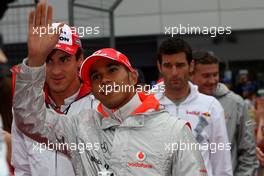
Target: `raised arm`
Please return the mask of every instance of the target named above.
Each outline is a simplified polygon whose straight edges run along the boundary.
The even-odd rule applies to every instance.
[[[58,41],[59,36],[61,32],[62,26],[65,24],[61,23],[56,29],[51,29],[52,23],[52,19],[53,13],[52,6],[49,5],[46,11],[46,2],[45,1],[39,3],[36,8],[36,11],[34,10],[30,12],[28,19],[28,39],[27,43],[28,47],[28,66],[33,67],[37,67],[41,66],[45,63],[46,59],[50,52],[51,52]]]
[[[51,24],[52,18],[52,7],[49,6],[46,14],[46,3],[45,1],[38,4],[36,10],[31,12],[29,16],[28,28],[28,59],[25,59],[22,64],[20,64],[16,70],[16,78],[15,91],[13,103],[13,113],[16,124],[19,129],[28,136],[40,142],[47,142],[48,139],[53,142],[60,141],[60,136],[70,140],[67,136],[71,137],[74,132],[74,122],[73,118],[60,118],[60,115],[52,111],[46,109],[43,90],[45,79],[46,68],[45,61],[47,56],[51,52],[58,40],[59,32],[51,32],[43,34],[38,33],[44,28],[48,29]],[[57,27],[60,28],[61,24]]]

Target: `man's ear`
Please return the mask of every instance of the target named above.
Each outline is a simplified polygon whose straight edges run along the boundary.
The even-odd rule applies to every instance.
[[[160,73],[162,73],[161,70],[161,65],[159,61],[157,61],[157,66]]]
[[[79,71],[84,60],[84,55],[82,54],[80,54],[78,61],[78,69]],[[77,58],[76,57],[76,59],[77,59]]]
[[[138,81],[138,75],[136,71],[132,72],[128,72],[129,79],[132,85],[136,85]]]

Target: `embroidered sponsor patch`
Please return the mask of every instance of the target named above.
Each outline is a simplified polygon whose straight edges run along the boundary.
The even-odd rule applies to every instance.
[[[136,154],[136,160],[139,162],[128,162],[127,165],[129,167],[144,168],[152,168],[155,167],[151,164],[143,163],[143,161],[145,161],[147,157],[146,153],[142,151],[138,151]]]
[[[138,161],[144,161],[146,158],[146,154],[144,152],[140,151],[136,154],[138,155],[136,156]]]
[[[186,113],[187,115],[191,115],[200,116],[201,112],[197,111],[188,111],[187,109]]]
[[[153,168],[153,165],[149,164],[142,163],[138,162],[132,163],[134,162],[130,162],[126,165],[129,167],[133,167],[144,168]]]
[[[206,117],[210,117],[211,116],[209,112],[205,112],[201,114]]]

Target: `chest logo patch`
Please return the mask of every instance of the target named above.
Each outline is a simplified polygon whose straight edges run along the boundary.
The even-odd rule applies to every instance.
[[[136,156],[137,156],[137,160],[140,161],[144,161],[146,158],[146,154],[144,152],[140,151],[139,151]]]

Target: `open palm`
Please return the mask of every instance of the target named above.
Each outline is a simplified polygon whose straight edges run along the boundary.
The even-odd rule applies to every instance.
[[[51,31],[52,19],[52,7],[50,6],[49,5],[46,13],[46,2],[42,2],[37,5],[36,11],[31,11],[29,15],[28,30],[28,53],[29,63],[28,61],[29,66],[40,66],[44,64],[46,59],[50,52],[51,52],[58,41],[59,35],[61,31],[58,29],[61,29],[63,25],[64,24],[60,24],[54,32]]]

